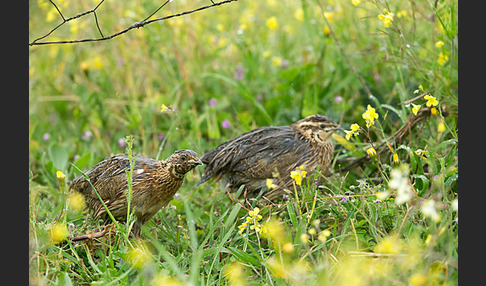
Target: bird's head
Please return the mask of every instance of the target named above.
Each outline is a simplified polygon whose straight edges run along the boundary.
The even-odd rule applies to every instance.
[[[177,177],[183,177],[186,173],[190,171],[197,166],[203,164],[201,160],[198,157],[196,152],[186,149],[182,149],[184,150],[179,150],[174,152],[167,160],[173,167],[173,174]]]
[[[292,124],[292,127],[302,134],[306,139],[313,143],[319,144],[323,144],[327,142],[335,131],[342,128],[340,126],[327,117],[319,114],[315,114],[302,119]]]

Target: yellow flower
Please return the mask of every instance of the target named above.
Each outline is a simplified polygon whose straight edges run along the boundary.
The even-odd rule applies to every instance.
[[[438,123],[437,130],[439,133],[443,133],[446,129],[446,127],[443,121],[441,121]]]
[[[441,48],[444,44],[444,42],[440,40],[436,42],[435,45],[437,48]]]
[[[271,53],[271,52],[267,50],[265,51],[264,51],[262,55],[263,55],[264,58],[266,58],[270,57]]]
[[[302,8],[297,9],[294,13],[294,18],[301,22],[304,21],[304,12]]]
[[[414,115],[418,115],[417,114],[421,107],[421,105],[418,105],[411,103],[412,105],[412,111]]]
[[[247,217],[245,222],[244,222],[239,226],[237,227],[241,230],[239,230],[239,234],[242,234],[245,229],[246,229],[249,225],[251,230],[255,230],[259,233],[267,233],[267,228],[266,226],[262,226],[259,222],[262,218],[262,217],[263,216],[259,215],[260,209],[256,206],[253,210],[248,212],[249,217]]]
[[[272,65],[277,67],[282,65],[283,60],[282,59],[281,57],[272,57]]]
[[[307,172],[303,170],[304,166],[299,166],[296,171],[291,171],[290,176],[291,178],[295,180],[296,184],[300,186],[302,182],[302,179],[306,177]]]
[[[300,239],[302,243],[307,244],[309,241],[309,235],[305,233],[303,233],[302,235],[301,233]]]
[[[402,11],[397,12],[397,16],[398,18],[405,17],[407,18],[405,19],[408,19],[407,15],[407,11],[405,10],[400,10]]]
[[[435,107],[432,107],[430,110],[432,116],[436,116],[438,111],[437,110]]]
[[[294,247],[292,243],[288,242],[284,244],[282,249],[284,249],[282,250],[286,253],[292,253],[294,251]]]
[[[75,192],[69,196],[67,200],[67,203],[70,209],[75,212],[80,212],[84,209],[86,205],[85,200],[82,194],[78,192]]]
[[[355,136],[360,134],[359,133],[359,131],[358,133],[360,126],[357,124],[355,123],[350,126],[351,130],[351,131],[344,130],[344,131],[346,134],[345,138],[348,140],[350,140],[351,136],[352,135],[354,134]]]
[[[151,258],[150,254],[146,248],[142,247],[135,247],[130,249],[127,255],[127,261],[134,267],[138,269],[142,268],[150,262]]]
[[[267,178],[266,181],[266,185],[268,189],[272,189],[277,188],[277,184],[276,186],[273,182],[273,179],[271,179]]]
[[[437,106],[439,102],[437,100],[434,96],[429,95],[425,95],[424,98],[426,101],[427,99],[426,106],[428,107],[433,106]]]
[[[325,36],[328,36],[330,33],[330,28],[327,26],[326,25],[323,29],[323,32]]]
[[[62,182],[63,180],[64,182],[65,177],[64,173],[62,171],[58,170],[56,173],[56,176],[58,180]]]
[[[322,242],[325,242],[327,239],[331,234],[331,232],[327,229],[322,231],[321,231],[318,236],[318,240]]]
[[[360,4],[361,2],[361,0],[353,0],[351,1],[354,6],[356,6]]]
[[[255,217],[259,214],[260,210],[258,207],[255,207],[252,211],[248,211],[250,212],[248,213],[250,217],[254,218]]]
[[[176,278],[165,275],[161,273],[158,273],[153,279],[151,283],[152,286],[182,286],[183,284],[179,282]]]
[[[274,16],[272,17],[270,17],[266,22],[267,27],[272,30],[273,30],[277,29],[279,25],[278,22],[277,18]]]
[[[244,275],[244,269],[242,265],[240,263],[236,262],[231,262],[228,267],[224,270],[224,276],[228,281],[230,286],[241,286],[246,285],[246,279]]]
[[[100,69],[103,67],[103,62],[101,56],[97,56],[92,60],[92,64],[94,68],[95,69],[99,70]]]
[[[424,276],[426,275],[420,273],[416,273],[416,274],[411,275],[408,281],[410,286],[418,286],[425,285],[427,281],[427,276]]]
[[[282,244],[285,239],[285,231],[283,225],[277,220],[273,218],[264,224],[264,226],[267,231],[265,236],[269,238],[273,241],[279,243],[277,244]]]
[[[56,244],[64,240],[68,237],[69,233],[67,226],[63,223],[56,223],[50,227],[49,239],[51,243]]]
[[[168,107],[164,104],[163,105],[162,103],[160,112],[163,113],[163,112],[167,111]]]
[[[334,19],[334,17],[336,14],[336,12],[332,11],[327,11],[325,12],[324,13],[324,17],[327,18],[330,23],[332,23]]]
[[[387,9],[384,9],[384,14],[382,14],[378,15],[378,17],[383,23],[385,27],[389,27],[392,23],[394,19],[394,14],[389,12]]]
[[[402,249],[402,243],[398,237],[394,236],[388,236],[383,239],[376,245],[375,244],[374,251],[375,253],[386,254],[399,254]]]
[[[449,59],[448,56],[441,52],[439,55],[439,57],[437,61],[439,65],[443,66]]]
[[[420,85],[419,84],[418,89],[415,90],[414,93],[415,94],[419,93],[420,91],[424,92],[424,89],[422,85]]]
[[[371,147],[366,150],[366,151],[369,156],[373,159],[377,157],[377,153],[375,149],[372,147]]]
[[[379,117],[377,113],[375,112],[375,108],[371,107],[368,103],[367,108],[367,109],[362,115],[363,119],[365,119],[367,128],[368,128],[374,124],[374,120],[379,118],[377,117]]]
[[[394,163],[396,164],[400,163],[399,162],[398,154],[396,153],[394,153],[392,157]]]
[[[347,140],[349,141],[351,137],[354,133],[355,132],[345,130],[343,131],[347,134],[345,136],[346,140]]]

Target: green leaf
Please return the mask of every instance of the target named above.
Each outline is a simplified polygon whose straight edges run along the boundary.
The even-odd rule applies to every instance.
[[[89,152],[80,157],[74,162],[80,169],[84,169],[90,161],[91,159],[91,153]]]
[[[68,286],[73,285],[71,280],[67,272],[62,272],[58,278],[58,282],[57,285]]]
[[[241,250],[234,247],[229,246],[228,248],[240,261],[251,264],[255,266],[260,266],[260,262],[255,258],[249,254]]]
[[[51,145],[48,151],[49,157],[53,164],[56,169],[60,170],[64,170],[65,167],[68,161],[68,153],[66,149],[62,146],[56,144],[52,145]]]

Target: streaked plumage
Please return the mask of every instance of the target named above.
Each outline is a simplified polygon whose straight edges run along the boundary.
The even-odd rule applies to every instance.
[[[201,161],[206,165],[201,179],[195,186],[199,185],[212,178],[221,179],[225,188],[231,192],[237,191],[241,185],[245,185],[247,197],[256,197],[262,191],[266,190],[263,196],[270,200],[281,197],[284,193],[284,189],[290,189],[292,182],[290,172],[305,164],[305,170],[310,174],[319,169],[326,175],[333,157],[334,145],[330,137],[339,126],[327,117],[317,114],[300,120],[289,126],[270,126],[262,127],[252,130],[222,144],[206,153],[201,157]],[[278,187],[267,191],[266,178],[275,178],[274,183]]]
[[[160,161],[145,157],[135,157],[132,181],[132,195],[131,206],[138,221],[134,224],[134,233],[139,236],[142,225],[158,212],[162,207],[166,206],[183,183],[184,175],[198,165],[203,164],[193,150],[180,150],[175,152],[165,160]],[[119,220],[126,220],[127,212],[127,178],[126,171],[130,171],[130,163],[126,154],[119,154],[103,160],[85,173],[96,190],[114,217]],[[87,180],[81,175],[70,182],[70,188],[84,195],[88,208],[93,211],[95,218],[109,219],[107,212]]]

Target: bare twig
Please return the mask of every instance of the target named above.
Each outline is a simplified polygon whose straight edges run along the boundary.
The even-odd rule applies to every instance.
[[[102,226],[95,229],[94,230],[87,234],[71,238],[70,240],[73,242],[89,239],[99,238],[100,237],[104,236],[107,232],[111,231],[111,229],[115,226],[112,224],[107,224],[109,225]],[[102,232],[97,230],[101,228],[103,228]]]
[[[99,25],[96,11],[100,5],[105,1],[102,0],[94,9],[81,13],[69,18],[64,18],[61,12],[55,4],[51,1],[52,5],[56,8],[63,21],[43,36],[36,39],[29,43],[29,46],[55,44],[67,44],[87,42],[92,42],[108,40],[121,35],[135,28],[140,28],[153,22],[161,21],[190,14],[210,8],[237,1],[239,0],[226,0],[216,3],[211,0],[211,5],[202,6],[193,10],[186,11],[159,18],[148,20],[150,18],[167,4],[171,1],[170,0],[166,0],[163,4],[147,17],[144,20],[134,23],[125,29],[107,36],[104,36]],[[88,38],[76,40],[42,41],[41,40],[49,36],[56,30],[66,23],[75,19],[76,19],[92,13],[94,15],[97,28],[101,36],[98,38]]]

